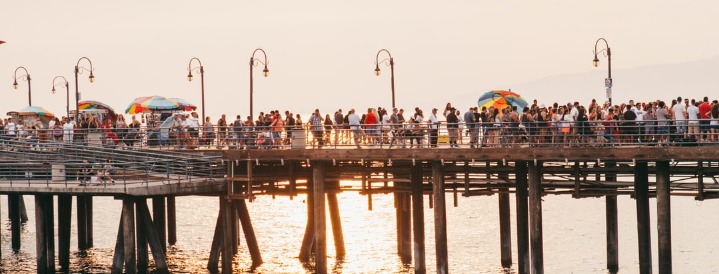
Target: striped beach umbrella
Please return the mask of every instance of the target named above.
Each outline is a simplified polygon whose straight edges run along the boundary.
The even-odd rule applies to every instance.
[[[528,105],[526,101],[518,94],[509,90],[493,90],[484,93],[479,97],[478,102],[478,107],[486,107],[488,108],[492,106],[502,109],[508,106],[516,106],[519,113],[521,113],[524,107]]]
[[[83,100],[78,103],[78,110],[82,110],[103,109],[114,113],[114,109],[108,105],[104,103],[98,101],[88,100]]]
[[[14,111],[14,114],[15,113],[21,116],[30,116],[34,115],[41,116],[54,117],[54,114],[53,114],[44,108],[43,107],[35,106],[29,106],[24,108],[17,111]],[[7,114],[13,113],[12,111]]]
[[[131,102],[129,106],[126,108],[125,113],[131,114],[142,113],[151,111],[162,110],[178,110],[180,105],[176,102],[162,96],[149,96],[147,97],[141,97],[137,98]]]
[[[184,99],[180,98],[169,98],[169,100],[176,102],[179,106],[180,109],[186,111],[192,111],[196,110],[197,106]]]

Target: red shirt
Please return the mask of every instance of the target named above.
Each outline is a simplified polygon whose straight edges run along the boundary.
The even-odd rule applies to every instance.
[[[700,104],[698,108],[699,108],[700,116],[698,116],[702,119],[708,119],[711,118],[707,115],[706,114],[711,111],[712,107],[711,106],[708,102],[702,102],[704,103]]]
[[[375,113],[368,113],[365,120],[365,124],[369,124],[370,125],[375,124],[377,123],[377,119],[374,114]]]

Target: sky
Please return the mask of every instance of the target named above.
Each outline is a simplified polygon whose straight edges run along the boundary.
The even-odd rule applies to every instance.
[[[449,101],[462,110],[474,105],[482,92],[498,89],[511,89],[529,100],[537,98],[540,102],[605,100],[604,79],[607,73],[607,58],[601,55],[599,68],[592,67],[594,45],[599,37],[606,38],[612,50],[613,101],[669,99],[678,96],[716,96],[719,32],[719,1],[634,1],[618,0],[596,1],[284,1],[83,1],[39,1],[6,1],[0,12],[0,54],[0,112],[15,110],[27,106],[27,83],[19,79],[19,90],[12,88],[14,72],[18,66],[26,67],[32,77],[32,105],[42,106],[59,115],[65,112],[64,87],[60,86],[56,95],[51,93],[53,77],[60,75],[67,78],[74,94],[73,68],[81,56],[92,60],[96,82],[89,83],[86,72],[79,77],[80,98],[105,102],[121,113],[135,97],[154,95],[183,98],[198,105],[201,101],[200,77],[196,74],[192,83],[186,80],[189,59],[199,57],[205,69],[205,112],[215,122],[221,113],[246,116],[249,111],[249,60],[256,47],[267,51],[270,76],[264,79],[259,66],[254,73],[254,112],[276,109],[305,114],[318,107],[323,114],[354,107],[363,112],[368,107],[391,107],[390,68],[382,64],[380,77],[374,75],[376,53],[381,49],[389,49],[395,62],[396,105],[404,109],[442,107]],[[693,79],[703,79],[688,90],[675,90]],[[697,62],[712,63],[704,66],[686,66]],[[657,82],[661,85],[643,86],[647,82]],[[662,73],[656,75],[655,67],[661,67]]]

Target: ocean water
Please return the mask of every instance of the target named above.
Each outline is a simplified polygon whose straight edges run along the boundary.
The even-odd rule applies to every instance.
[[[543,206],[544,264],[546,273],[605,273],[606,259],[604,198],[575,199],[565,196],[545,196]],[[331,226],[328,220],[328,269],[335,273],[413,273],[413,265],[403,265],[397,256],[395,218],[392,195],[372,195],[373,211],[368,210],[367,197],[354,192],[345,192],[338,195],[347,256],[341,261],[335,260]],[[240,245],[240,251],[234,262],[237,273],[312,273],[297,260],[306,222],[306,207],[304,194],[293,198],[261,196],[248,205],[264,264],[252,270],[250,257],[243,239]],[[513,273],[514,269],[501,269],[497,196],[459,197],[459,207],[452,207],[452,194],[446,195],[449,262],[449,271],[455,273]],[[675,273],[719,273],[719,261],[715,260],[718,252],[719,234],[715,233],[719,228],[719,201],[696,202],[690,197],[672,197],[672,227],[673,269]],[[207,273],[206,266],[218,209],[218,197],[177,197],[178,244],[168,249],[168,262],[173,273]],[[112,263],[113,248],[120,216],[121,202],[110,197],[96,197],[94,201],[94,234],[95,247],[81,254],[77,252],[75,215],[72,220],[71,261],[71,273],[109,273]],[[32,196],[24,196],[30,221],[23,226],[21,251],[12,253],[10,242],[10,226],[7,217],[7,199],[4,195],[0,200],[2,221],[2,260],[0,271],[4,273],[35,272],[35,244],[34,201]],[[620,273],[638,273],[638,258],[635,201],[626,195],[618,198],[619,212],[619,241]],[[428,273],[435,272],[433,212],[425,196],[426,261]],[[656,199],[650,199],[653,267],[657,272]],[[512,237],[513,260],[516,264],[516,235]],[[515,230],[514,200],[512,199],[512,229]]]

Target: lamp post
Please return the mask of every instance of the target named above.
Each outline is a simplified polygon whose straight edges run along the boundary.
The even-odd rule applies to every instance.
[[[93,83],[95,78],[93,74],[93,66],[91,60],[86,57],[82,57],[80,58],[79,58],[74,69],[75,83],[75,99],[76,103],[75,122],[79,123],[78,119],[79,115],[79,101],[78,78],[78,74],[82,73],[82,70],[87,71],[90,73],[89,78],[90,83]],[[82,67],[79,66],[82,60],[86,60],[89,64],[90,68],[89,69]]]
[[[195,70],[199,71],[201,78],[201,97],[202,117],[202,123],[203,127],[206,119],[205,110],[205,106],[204,85],[204,67],[203,67],[201,62],[198,58],[194,57],[190,59],[188,66],[188,73],[187,77],[188,81],[192,81],[193,78],[192,71]],[[199,65],[199,67],[192,68],[192,64],[193,60],[196,60]]]
[[[383,63],[384,63],[388,62],[390,67],[391,73],[391,80],[392,102],[392,108],[396,107],[395,106],[395,95],[394,74],[394,62],[392,57],[389,51],[385,49],[382,49],[377,52],[376,58],[375,65],[376,63],[375,74],[380,77],[381,71],[378,64]],[[389,57],[389,59],[385,59],[381,61],[379,61],[379,56],[381,52],[386,52]]]
[[[24,67],[21,66],[16,68],[14,75],[14,80],[13,87],[16,91],[18,88],[18,84],[17,79],[24,77],[28,84],[28,98],[29,106],[32,106],[31,99],[31,78],[28,72]],[[20,77],[17,76],[17,72],[21,69],[25,72],[25,75],[21,75]]]
[[[56,76],[53,80],[53,85],[52,90],[51,90],[54,95],[56,91],[55,87],[59,86],[64,84],[64,85],[66,88],[66,114],[69,118],[69,84],[66,78],[62,76]],[[56,81],[57,79],[61,79],[65,82],[61,82],[56,84]]]
[[[253,119],[253,68],[260,64],[264,65],[263,72],[264,77],[269,77],[268,63],[266,54],[264,50],[260,48],[256,48],[253,52],[249,65],[250,69],[250,113],[249,118],[251,123]],[[257,52],[262,52],[263,56],[264,56],[263,61],[254,57]]]
[[[605,55],[608,60],[608,77],[605,81],[605,85],[607,89],[607,96],[609,100],[610,106],[612,105],[612,96],[611,91],[612,87],[611,64],[611,51],[607,41],[603,38],[599,38],[595,43],[594,57],[593,61],[593,65],[598,68],[599,63],[598,54],[605,51]],[[598,52],[597,47],[600,41],[604,41],[606,48]]]

